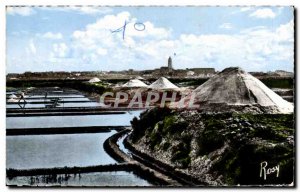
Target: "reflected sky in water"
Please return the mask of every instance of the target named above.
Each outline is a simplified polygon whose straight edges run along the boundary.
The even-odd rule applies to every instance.
[[[71,116],[45,116],[23,117],[6,117],[6,125],[7,129],[16,128],[38,128],[61,127],[72,127],[95,126],[126,126],[130,125],[130,121],[136,116],[138,117],[141,111],[132,111],[125,114],[100,115],[93,115]]]
[[[14,136],[7,136],[6,139],[6,162],[7,168],[22,169],[43,168],[62,167],[66,166],[70,167],[77,166],[88,166],[95,165],[117,163],[103,150],[103,144],[106,139],[115,133],[115,130],[107,133],[76,134],[42,135]]]

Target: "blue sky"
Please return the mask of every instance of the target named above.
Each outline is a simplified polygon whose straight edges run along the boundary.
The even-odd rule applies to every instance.
[[[280,69],[294,72],[294,24],[292,7],[7,7],[7,48],[6,69],[7,73],[21,73],[27,71],[102,71],[132,69],[140,70],[157,68],[166,65],[168,56],[172,56],[174,68],[213,67],[219,70],[232,66],[239,66],[248,71],[272,71]],[[110,32],[123,26],[127,20],[124,39],[121,32]],[[137,27],[146,27],[143,31],[135,30],[134,23],[144,23]]]

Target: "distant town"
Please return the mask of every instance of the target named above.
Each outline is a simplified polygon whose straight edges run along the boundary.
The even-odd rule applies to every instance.
[[[31,72],[29,71],[21,74],[15,73],[11,73],[7,74],[7,80],[30,79],[50,79],[85,80],[95,77],[102,79],[130,79],[138,77],[143,77],[144,79],[148,79],[157,78],[163,76],[170,78],[201,78],[205,79],[215,75],[218,71],[215,70],[215,68],[194,68],[178,69],[174,69],[172,63],[172,57],[168,57],[167,65],[156,69],[148,70],[143,70],[139,71],[131,69],[119,71],[74,71],[70,72],[62,71],[36,72]],[[258,78],[263,78],[270,77],[274,78],[287,77],[294,78],[294,73],[281,70],[277,70],[273,72],[251,72],[249,73]]]

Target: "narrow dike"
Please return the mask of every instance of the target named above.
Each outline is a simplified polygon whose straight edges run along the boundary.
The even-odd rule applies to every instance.
[[[113,135],[107,139],[104,143],[104,148],[107,153],[117,161],[120,163],[128,162],[126,163],[131,166],[134,173],[142,178],[147,180],[153,184],[157,185],[174,187],[177,186],[182,186],[182,184],[176,180],[175,180],[168,176],[159,172],[156,170],[148,167],[138,161],[133,159],[123,152],[122,152],[117,144],[118,139],[119,139],[130,131],[129,129],[125,129]]]
[[[131,170],[131,166],[126,163],[122,163],[120,164],[113,164],[101,165],[82,167],[64,167],[48,168],[28,169],[23,170],[15,169],[7,169],[6,172],[6,176],[10,179],[11,179],[18,176],[26,176],[43,175],[47,175],[68,174],[78,174],[82,173],[99,172],[123,171],[129,171]]]
[[[97,111],[83,112],[85,111],[79,112],[45,112],[47,113],[43,112],[30,113],[30,112],[27,113],[23,112],[22,114],[22,109],[20,112],[12,113],[8,113],[7,112],[6,117],[22,117],[43,116],[70,116],[87,115],[117,115],[126,114],[126,112],[124,111]]]
[[[133,153],[132,155],[133,159],[143,163],[144,164],[149,167],[167,175],[173,179],[176,180],[181,183],[185,186],[208,186],[208,184],[204,182],[199,180],[191,175],[189,175],[180,171],[176,170],[176,168],[170,165],[164,163],[152,157],[147,154],[140,151],[136,149],[129,139],[128,135],[124,140],[124,146],[128,149]]]
[[[126,126],[86,126],[84,127],[59,127],[39,128],[31,128],[17,129],[19,128],[13,129],[7,128],[6,131],[6,136],[26,135],[44,135],[49,134],[69,134],[88,133],[97,133],[110,132],[111,130],[115,130],[119,131],[124,129],[128,127]]]

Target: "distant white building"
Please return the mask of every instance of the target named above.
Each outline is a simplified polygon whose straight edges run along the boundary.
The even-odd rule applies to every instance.
[[[196,73],[192,71],[188,71],[187,74],[187,76],[194,76],[195,74]]]

